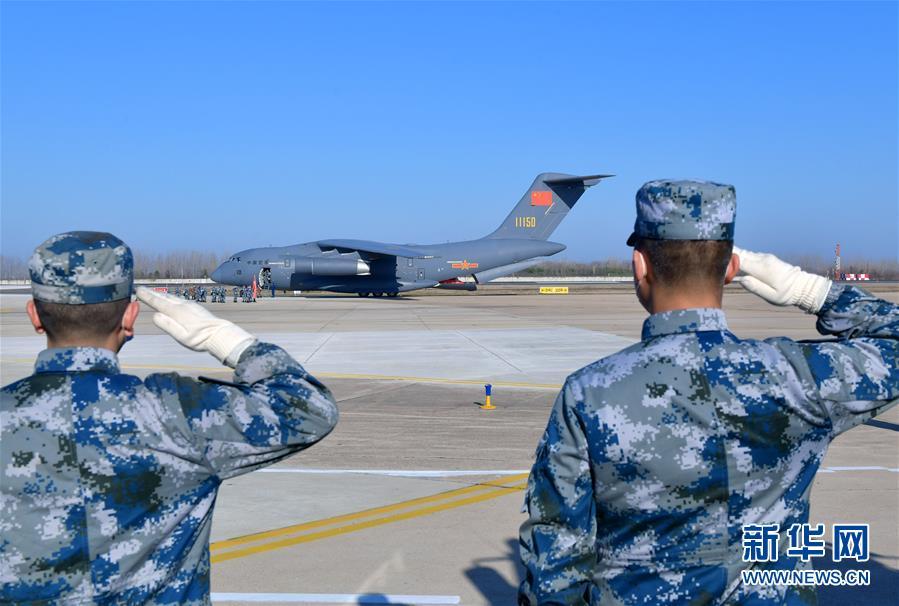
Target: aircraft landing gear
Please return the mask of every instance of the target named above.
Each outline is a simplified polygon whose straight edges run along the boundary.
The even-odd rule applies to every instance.
[[[397,292],[391,292],[387,293],[387,295],[392,298],[394,298],[398,297],[399,293]]]
[[[379,297],[383,296],[384,293],[382,292],[374,292],[371,294],[375,297]]]
[[[367,297],[372,293],[364,292],[360,292],[356,294],[360,297]]]

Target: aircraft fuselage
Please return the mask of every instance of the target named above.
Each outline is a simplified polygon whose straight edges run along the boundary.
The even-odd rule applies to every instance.
[[[290,246],[247,249],[235,254],[213,272],[212,279],[221,284],[248,286],[255,280],[261,286],[285,290],[319,290],[362,294],[389,295],[428,287],[474,289],[473,282],[460,283],[459,278],[472,277],[477,284],[519,271],[565,249],[565,245],[548,241],[550,235],[565,217],[586,189],[609,175],[578,176],[555,173],[542,173],[537,177],[506,218],[494,232],[480,239],[433,245],[402,245],[371,241],[345,239],[323,240]]]
[[[539,240],[493,239],[430,245],[407,245],[421,254],[413,256],[368,254],[364,251],[341,252],[337,249],[323,250],[316,242],[282,247],[268,247],[248,249],[235,254],[214,271],[211,278],[218,283],[239,286],[250,285],[255,277],[258,284],[263,284],[266,272],[271,285],[280,290],[318,290],[352,293],[397,293],[436,286],[443,282],[464,277],[476,277],[480,273],[535,258],[556,254],[566,248],[563,244]]]

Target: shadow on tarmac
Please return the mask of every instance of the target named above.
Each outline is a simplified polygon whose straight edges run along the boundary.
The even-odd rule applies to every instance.
[[[485,604],[506,606],[517,603],[517,595],[518,585],[523,578],[524,571],[519,561],[518,543],[517,539],[511,539],[507,541],[508,552],[505,557],[474,559],[471,567],[465,570],[465,575],[483,596]],[[515,564],[517,584],[512,585],[496,570],[489,564],[493,562],[505,562],[510,561]]]
[[[378,593],[368,593],[360,596],[359,595],[356,603],[361,605],[378,604],[396,604],[396,602],[392,602],[386,595]]]
[[[889,568],[879,561],[872,559],[875,557],[887,560],[896,559],[887,556],[871,553],[871,559],[866,562],[845,561],[833,562],[831,546],[827,545],[827,554],[816,563],[816,569],[834,569],[843,572],[854,570],[870,570],[870,586],[830,586],[818,588],[818,606],[846,606],[863,604],[867,606],[896,606],[899,602],[899,571],[894,568]]]
[[[865,426],[866,425],[894,431],[899,431],[899,424],[872,419],[865,422]]]
[[[356,300],[361,298],[356,295],[350,294],[304,294],[296,296],[284,295],[276,298],[289,298],[316,299],[337,299]],[[363,299],[374,300],[382,300],[395,302],[402,301],[409,301],[413,302],[419,300],[413,296],[385,297],[366,297]]]

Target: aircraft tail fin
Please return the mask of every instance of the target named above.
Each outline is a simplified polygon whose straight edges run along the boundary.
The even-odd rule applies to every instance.
[[[500,227],[486,238],[504,238],[547,240],[588,187],[592,186],[613,175],[601,175],[579,176],[556,173],[542,173],[536,177],[533,183]]]

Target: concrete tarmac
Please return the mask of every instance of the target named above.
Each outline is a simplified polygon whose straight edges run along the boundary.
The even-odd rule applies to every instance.
[[[218,501],[213,528],[213,587],[215,603],[513,604],[521,573],[517,563],[517,537],[525,478],[558,388],[568,372],[637,340],[644,314],[628,288],[610,287],[573,295],[493,294],[488,290],[473,296],[406,296],[395,300],[318,296],[208,305],[211,310],[286,348],[331,387],[340,403],[341,421],[335,432],[320,444],[270,468],[224,482]],[[899,408],[836,439],[812,488],[812,523],[855,522],[871,524],[871,586],[819,589],[821,604],[895,604],[899,588]],[[140,376],[169,369],[192,375],[227,376],[210,356],[186,351],[156,329],[145,311],[138,322],[138,336],[121,352],[122,367]],[[813,318],[795,310],[772,307],[739,289],[728,289],[724,302],[732,331],[743,337],[816,338]],[[22,310],[26,295],[1,294],[0,303],[0,380],[5,384],[30,373],[34,357],[44,341],[33,333]],[[496,411],[481,410],[484,382],[493,382]],[[896,286],[877,293],[899,303]]]

